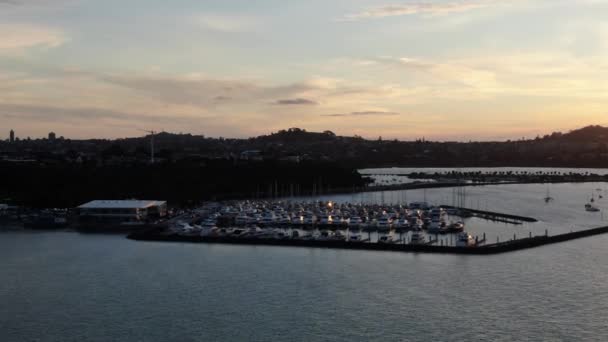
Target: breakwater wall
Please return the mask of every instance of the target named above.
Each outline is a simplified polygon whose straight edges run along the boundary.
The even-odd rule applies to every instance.
[[[338,241],[293,239],[289,238],[281,239],[264,239],[244,238],[225,236],[204,236],[169,234],[165,234],[161,231],[155,230],[133,233],[128,236],[129,239],[143,241],[155,241],[201,243],[215,243],[224,244],[247,245],[279,246],[290,247],[327,248],[357,250],[384,251],[423,253],[458,254],[486,255],[503,253],[532,248],[608,233],[608,226],[550,236],[546,235],[513,240],[494,244],[486,244],[478,246],[463,247],[428,245],[430,244],[418,245],[396,243],[390,244],[382,243]]]
[[[494,219],[506,219],[518,221],[534,223],[532,222],[538,222],[538,220],[534,218],[530,217],[502,213],[490,211],[479,210],[467,208],[457,207],[446,205],[441,205],[441,207],[448,209],[457,209],[463,211],[468,212],[478,217],[491,220]]]

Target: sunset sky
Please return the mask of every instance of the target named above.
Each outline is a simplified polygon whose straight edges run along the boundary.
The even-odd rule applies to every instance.
[[[331,130],[341,135],[360,135],[371,138],[466,140],[507,140],[598,124],[608,125],[608,0],[386,0],[293,0],[0,0],[0,138],[5,139],[12,127],[20,137],[44,136],[50,131],[71,138],[143,136],[139,128],[229,137],[250,137],[294,126],[314,131]]]

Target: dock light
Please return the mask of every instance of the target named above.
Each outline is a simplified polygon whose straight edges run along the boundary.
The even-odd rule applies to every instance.
[[[329,208],[332,208],[333,206],[333,204],[330,200],[327,205],[328,205]]]

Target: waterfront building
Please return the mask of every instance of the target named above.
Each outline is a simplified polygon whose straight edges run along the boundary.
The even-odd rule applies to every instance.
[[[50,141],[54,141],[56,138],[56,134],[54,132],[50,132],[48,135],[48,140]]]
[[[167,201],[145,200],[94,200],[78,207],[79,216],[80,220],[89,221],[114,223],[137,222],[143,222],[161,218],[167,215]]]
[[[11,129],[9,137],[9,140],[12,144],[15,140],[15,134],[14,130]]]

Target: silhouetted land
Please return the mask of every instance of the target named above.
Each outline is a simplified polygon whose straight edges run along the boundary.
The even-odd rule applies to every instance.
[[[556,133],[532,139],[496,142],[435,142],[416,139],[405,141],[375,139],[370,140],[359,137],[341,137],[329,131],[317,133],[294,128],[267,135],[246,139],[212,138],[187,134],[160,133],[155,136],[157,159],[162,162],[172,162],[185,160],[203,162],[210,159],[243,160],[279,160],[297,163],[301,161],[332,161],[355,168],[394,166],[414,167],[431,166],[461,167],[519,166],[540,167],[608,167],[608,127],[590,126],[567,133]],[[11,143],[0,141],[0,159],[24,159],[40,163],[81,163],[99,165],[125,165],[147,162],[150,158],[150,137],[112,140],[80,140],[58,139],[51,141],[46,139],[22,140]]]
[[[387,166],[426,167],[434,166],[455,167],[525,166],[532,167],[608,167],[608,127],[590,126],[567,133],[555,133],[534,139],[498,142],[433,142],[417,139],[412,141],[382,140],[370,140],[359,137],[340,137],[329,131],[317,133],[294,128],[267,135],[246,139],[211,138],[186,134],[159,133],[154,136],[156,149],[155,164],[150,164],[150,136],[115,140],[23,139],[14,142],[0,141],[0,199],[8,199],[12,202],[39,207],[70,207],[91,199],[112,198],[153,198],[170,200],[173,204],[187,204],[193,201],[239,197],[262,197],[327,193],[336,190],[361,189],[368,181],[356,172],[358,168]],[[478,174],[465,177],[478,182],[504,181],[507,174],[499,177]],[[566,179],[565,175],[544,176],[538,181],[558,181]],[[536,176],[508,175],[517,181],[528,182]],[[420,175],[420,178],[440,178],[444,175]]]

